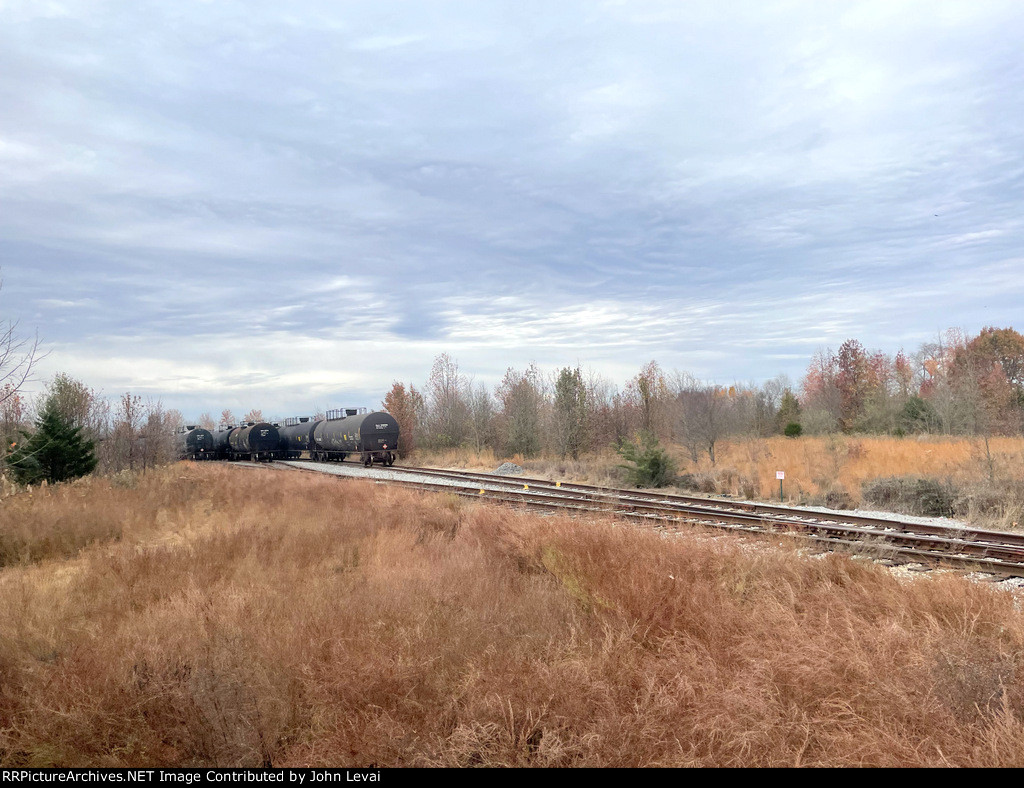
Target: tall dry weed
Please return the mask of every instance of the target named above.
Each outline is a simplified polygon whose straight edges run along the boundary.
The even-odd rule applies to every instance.
[[[292,472],[181,464],[125,488],[74,487],[18,504],[39,529],[78,510],[97,511],[117,501],[118,539],[90,538],[73,551],[19,559],[0,575],[0,765],[425,765],[432,766],[1021,765],[1024,739],[1024,621],[1009,594],[951,576],[904,583],[882,568],[838,554],[808,559],[783,544],[688,532],[672,535],[637,530],[618,522],[533,516],[480,503]]]

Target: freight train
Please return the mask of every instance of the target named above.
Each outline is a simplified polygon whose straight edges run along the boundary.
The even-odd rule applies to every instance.
[[[304,417],[288,418],[283,426],[264,422],[249,422],[238,425],[224,425],[214,433],[194,426],[180,428],[177,438],[179,456],[183,459],[214,459],[268,461],[279,459],[296,459],[306,455],[316,461],[343,461],[349,456],[357,457],[368,467],[376,462],[388,466],[393,465],[397,457],[399,426],[394,417],[383,411],[368,413],[366,408],[329,410],[323,420]]]

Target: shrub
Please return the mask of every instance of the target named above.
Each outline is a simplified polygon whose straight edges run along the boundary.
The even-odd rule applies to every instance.
[[[784,429],[784,436],[792,438],[799,437],[803,431],[801,424],[796,422],[789,422]]]
[[[862,488],[862,495],[865,502],[885,508],[922,516],[952,516],[956,494],[951,483],[923,477],[886,477],[865,482]]]
[[[691,473],[687,473],[676,477],[673,483],[675,486],[683,490],[696,491],[700,490],[700,483],[697,477]]]
[[[851,494],[841,487],[830,486],[825,489],[819,494],[811,497],[808,502],[812,505],[821,506],[832,509],[840,510],[853,509],[855,503]]]
[[[644,431],[638,434],[636,442],[620,441],[615,450],[630,464],[620,464],[620,467],[625,469],[630,482],[638,487],[664,487],[675,477],[675,464],[661,445],[653,433]]]

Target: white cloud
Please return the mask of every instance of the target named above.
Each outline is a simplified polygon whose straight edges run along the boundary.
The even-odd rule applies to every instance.
[[[55,349],[45,364],[112,391],[140,389],[188,404],[254,396],[296,408],[310,396],[381,396],[394,378],[421,382],[437,352],[451,352],[483,380],[498,380],[506,366],[588,364],[623,379],[648,358],[727,380],[800,375],[806,352],[851,337],[889,349],[954,325],[1010,324],[1020,316],[1021,140],[1016,119],[1024,108],[1018,47],[1024,24],[1014,4],[771,3],[574,3],[544,6],[415,4],[309,2],[300,5],[0,3],[0,219],[5,307],[24,310]]]

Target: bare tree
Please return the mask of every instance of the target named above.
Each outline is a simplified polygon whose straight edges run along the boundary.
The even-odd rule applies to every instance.
[[[470,434],[474,447],[477,452],[481,451],[484,446],[491,445],[493,440],[494,401],[485,384],[481,382],[474,386],[471,381],[467,382],[468,400],[470,415]]]
[[[445,352],[435,359],[426,387],[426,420],[428,439],[435,447],[442,448],[457,447],[465,441],[469,431],[469,407],[467,402],[465,378],[460,374],[458,364]]]
[[[17,441],[19,431],[26,426],[27,415],[24,400],[21,394],[13,389],[13,384],[8,383],[0,387],[0,433],[6,447]]]
[[[672,383],[678,406],[676,432],[688,450],[693,461],[697,461],[701,452],[706,451],[712,464],[716,462],[716,445],[729,431],[731,406],[735,391],[699,381],[688,373],[676,373]]]
[[[30,375],[35,364],[40,358],[38,337],[23,338],[18,335],[18,322],[10,321],[0,327],[0,405],[8,399],[17,395]]]
[[[174,432],[183,422],[182,414],[176,410],[164,410],[161,400],[150,400],[145,404],[144,423],[140,429],[138,438],[139,458],[143,471],[150,467],[168,463],[175,459],[176,453],[174,442]]]
[[[640,428],[640,420],[636,407],[618,389],[615,385],[592,371],[588,373],[586,384],[586,410],[590,417],[589,421],[590,447],[594,449],[616,444],[631,437],[636,430]]]
[[[143,457],[140,434],[147,419],[141,396],[127,392],[121,396],[115,407],[110,435],[104,445],[103,457],[107,471],[133,470]]]
[[[19,430],[28,416],[21,390],[28,379],[36,362],[41,358],[38,336],[30,338],[20,335],[17,321],[9,321],[0,325],[0,419],[5,445]]]

